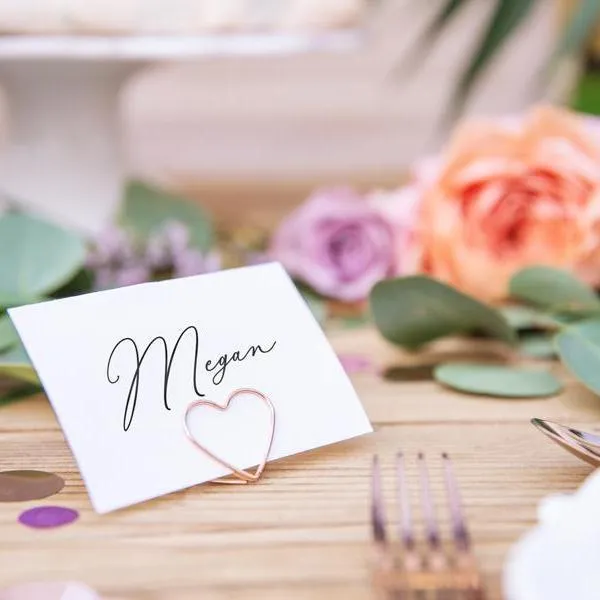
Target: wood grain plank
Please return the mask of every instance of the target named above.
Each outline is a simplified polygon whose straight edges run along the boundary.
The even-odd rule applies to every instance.
[[[65,505],[79,510],[82,518],[72,526],[49,531],[29,530],[16,522],[21,510],[39,503],[0,504],[0,586],[31,580],[78,579],[96,588],[107,598],[153,599],[166,597],[178,600],[200,597],[218,600],[342,598],[356,600],[371,598],[369,577],[368,478],[372,454],[379,453],[382,458],[385,491],[389,503],[393,495],[393,456],[401,448],[410,459],[423,449],[430,458],[434,492],[443,498],[439,453],[446,450],[453,456],[476,548],[493,599],[500,599],[501,567],[511,544],[535,522],[536,503],[548,493],[573,490],[592,469],[545,440],[527,421],[533,415],[585,423],[598,422],[599,404],[572,383],[559,398],[524,402],[502,401],[456,395],[432,383],[385,383],[375,372],[354,376],[355,385],[376,427],[374,434],[270,464],[260,485],[232,489],[212,484],[199,486],[104,516],[93,513],[75,463],[44,396],[0,408],[0,469],[37,468],[56,471],[68,482],[61,494],[40,503]],[[386,346],[370,329],[332,332],[330,337],[339,352],[358,351],[374,356],[379,365],[400,360],[414,360]],[[415,505],[416,475],[414,462],[409,460],[408,468]],[[485,352],[486,344],[467,344],[464,349],[477,353]],[[447,515],[440,501],[440,516],[447,526]]]

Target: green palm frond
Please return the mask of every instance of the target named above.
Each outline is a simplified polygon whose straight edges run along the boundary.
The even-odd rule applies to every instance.
[[[551,56],[545,69],[543,75],[544,80],[548,79],[561,59],[578,51],[587,44],[594,30],[597,26],[600,18],[600,0],[580,0],[580,8],[574,12],[566,28],[562,37]]]
[[[524,22],[538,2],[543,0],[495,0],[495,5],[488,23],[474,53],[470,58],[459,79],[446,117],[452,120],[462,112],[465,102],[478,79],[504,44]],[[545,84],[552,75],[556,66],[563,57],[579,50],[587,43],[600,18],[600,0],[580,0],[580,5],[575,11],[563,34],[541,74],[541,79]],[[446,0],[441,8],[416,44],[422,58],[427,50],[445,30],[452,20],[470,0]],[[419,61],[410,61],[413,65]]]
[[[470,0],[447,0],[441,9],[435,16],[417,41],[412,52],[408,53],[403,63],[397,71],[402,71],[404,67],[409,69],[417,65],[419,61],[415,60],[427,53],[428,50],[432,48],[433,44],[443,30],[449,25],[452,20]]]
[[[448,111],[448,118],[452,120],[460,113],[470,92],[478,78],[503,45],[524,21],[538,0],[497,0],[496,6],[492,14],[487,27],[470,61],[460,77]]]
[[[445,0],[443,7],[438,12],[418,38],[414,45],[393,67],[389,75],[393,79],[398,79],[404,76],[409,76],[422,62],[434,45],[436,40],[445,28],[449,25],[452,20],[470,0]]]

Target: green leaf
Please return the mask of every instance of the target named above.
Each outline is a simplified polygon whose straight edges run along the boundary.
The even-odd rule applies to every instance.
[[[557,336],[555,342],[558,353],[565,366],[572,372],[575,377],[596,394],[600,394],[600,319],[589,319],[567,327]]]
[[[505,366],[464,363],[449,363],[437,366],[434,372],[434,376],[437,381],[456,390],[467,393],[499,397],[514,398],[529,398],[550,396],[559,393],[562,389],[562,385],[549,371],[510,367]]]
[[[381,373],[381,377],[385,380],[393,382],[404,382],[409,381],[413,382],[420,381],[431,381],[433,378],[433,372],[438,363],[423,363],[425,364],[403,365],[392,366],[384,369]]]
[[[363,327],[369,324],[369,318],[368,314],[361,314],[359,315],[353,316],[337,317],[334,321],[340,328],[345,329],[355,329]]]
[[[30,297],[31,296],[26,297],[18,296],[13,294],[0,291],[0,309],[3,310],[17,306],[21,306],[27,304],[40,301],[44,299],[44,296]]]
[[[554,342],[554,336],[545,332],[528,332],[520,335],[518,347],[519,353],[525,356],[540,359],[550,359],[556,357],[556,348]]]
[[[12,323],[11,319],[6,315],[0,316],[0,352],[12,347],[20,343],[20,339],[17,332]]]
[[[574,9],[572,16],[557,46],[552,54],[544,71],[544,78],[549,77],[563,57],[571,55],[581,50],[588,41],[598,25],[598,20],[600,17],[600,2],[597,0],[579,0],[578,7]]]
[[[84,268],[77,272],[72,279],[58,289],[52,294],[52,298],[62,298],[69,297],[93,291],[94,277],[92,271],[86,268]]]
[[[7,351],[0,354],[0,375],[29,382],[35,384],[39,385],[39,380],[26,352],[22,345],[18,344]]]
[[[452,120],[462,111],[465,101],[472,89],[475,82],[505,42],[525,20],[538,0],[496,0],[496,5],[487,27],[466,68],[460,77],[447,117],[448,121]]]
[[[533,266],[521,270],[511,278],[509,287],[510,295],[514,298],[519,299],[552,311],[566,313],[576,313],[587,314],[600,312],[600,300],[594,290],[566,271],[550,267],[540,266]]]
[[[43,391],[40,385],[27,383],[23,384],[20,384],[0,394],[0,406],[2,406],[39,393]]]
[[[310,309],[314,317],[320,325],[325,323],[327,316],[327,309],[325,301],[320,297],[313,293],[305,289],[299,289],[299,292]]]
[[[372,312],[376,326],[384,337],[393,343],[409,349],[415,349],[426,343],[445,336],[476,332],[480,332],[510,344],[516,341],[515,333],[506,320],[498,311],[434,279],[424,276],[412,276],[379,282],[372,290],[370,299]]]
[[[55,290],[70,280],[83,265],[85,258],[85,244],[79,236],[44,221],[23,214],[9,213],[0,218],[0,299],[3,305],[29,302]]]
[[[579,80],[576,84],[576,88],[572,93],[571,108],[575,111],[596,115],[600,115],[600,75],[596,72],[588,72],[582,74]]]
[[[157,232],[166,224],[170,222],[179,222],[187,226],[190,232],[190,240],[193,245],[204,251],[208,251],[212,247],[213,238],[212,225],[204,212],[196,203],[162,191],[138,181],[128,183],[121,219],[122,225],[135,236],[144,239]]]
[[[499,312],[503,315],[513,329],[519,330],[538,329],[552,330],[559,329],[563,324],[543,311],[530,306],[518,305],[508,305],[498,308]]]

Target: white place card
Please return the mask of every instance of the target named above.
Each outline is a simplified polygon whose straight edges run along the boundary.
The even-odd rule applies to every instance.
[[[9,311],[75,456],[95,509],[101,514],[223,476],[230,472],[195,446],[184,432],[184,415],[191,402],[202,399],[225,407],[231,394],[241,388],[254,388],[269,398],[276,414],[270,461],[371,432],[371,426],[352,385],[317,322],[282,267],[275,263],[168,281],[149,283],[15,308]],[[263,461],[270,432],[269,409],[257,396],[238,394],[223,412],[205,404],[190,411],[188,422],[191,436],[221,459],[239,469],[249,469]]]

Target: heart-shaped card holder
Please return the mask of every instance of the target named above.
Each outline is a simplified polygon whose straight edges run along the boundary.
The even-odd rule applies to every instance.
[[[231,475],[226,477],[214,480],[213,483],[230,484],[244,484],[253,483],[259,480],[265,468],[273,441],[275,426],[275,409],[269,398],[259,391],[251,388],[240,388],[230,394],[225,404],[221,405],[205,400],[197,400],[190,403],[187,408],[184,415],[184,430],[189,440],[200,450],[214,461],[231,471]],[[231,403],[235,398],[242,395],[252,395],[262,400],[269,410],[270,428],[264,454],[261,461],[253,472],[236,467],[220,457],[198,441],[191,432],[188,425],[188,417],[195,408],[203,406],[224,412],[228,410]]]

